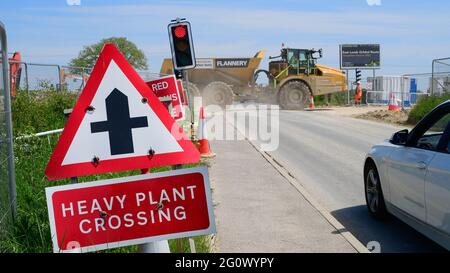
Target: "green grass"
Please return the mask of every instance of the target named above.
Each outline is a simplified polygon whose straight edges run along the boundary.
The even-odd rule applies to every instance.
[[[328,105],[327,104],[326,100],[325,95],[314,96],[314,100],[315,106],[321,107],[321,106],[342,106],[347,104],[347,92],[340,92],[338,93],[334,93],[330,94],[330,98],[328,101]]]
[[[406,121],[410,124],[415,124],[419,121],[432,110],[437,106],[442,103],[448,100],[450,100],[450,93],[444,93],[443,95],[437,96],[423,96],[411,110],[408,117],[408,121]]]
[[[52,252],[52,247],[45,195],[45,188],[50,186],[63,185],[71,182],[67,179],[56,181],[48,181],[44,174],[44,170],[59,136],[55,135],[49,137],[17,138],[14,144],[16,170],[17,200],[18,209],[16,218],[11,231],[7,234],[6,238],[0,241],[0,252],[30,253]],[[63,128],[65,121],[63,109],[72,108],[76,100],[76,96],[71,93],[49,91],[45,92],[26,93],[21,91],[13,101],[13,111],[14,133],[16,137],[44,131]],[[91,181],[135,175],[140,174],[138,170],[116,173],[110,173],[85,177],[80,177],[79,182]],[[209,236],[200,236],[195,238],[197,252],[209,252]],[[137,246],[132,246],[102,251],[109,252],[129,253],[137,251]],[[150,172],[157,172],[171,170],[170,166],[153,168]],[[189,245],[187,239],[183,239],[183,251],[189,251]],[[177,250],[175,240],[169,240],[170,247],[173,252]],[[200,164],[183,165],[183,168],[196,166]]]

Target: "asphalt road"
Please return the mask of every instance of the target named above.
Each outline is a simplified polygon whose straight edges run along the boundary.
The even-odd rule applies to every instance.
[[[380,242],[381,252],[439,252],[444,250],[439,246],[402,222],[394,218],[381,222],[370,217],[365,206],[363,178],[363,162],[366,154],[372,145],[380,142],[390,137],[392,133],[401,129],[400,127],[369,121],[340,116],[331,111],[300,112],[296,111],[280,111],[280,139],[278,149],[269,153],[299,180],[304,187],[337,219],[358,239],[365,245],[372,241]],[[238,128],[243,129],[241,123]]]

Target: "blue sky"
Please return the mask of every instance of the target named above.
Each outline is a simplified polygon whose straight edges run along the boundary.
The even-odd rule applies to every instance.
[[[26,61],[32,62],[65,64],[79,52],[83,45],[88,45],[109,36],[124,36],[138,45],[148,57],[151,70],[158,72],[163,58],[170,56],[166,26],[170,20],[177,17],[184,17],[190,20],[193,28],[195,47],[197,57],[213,57],[253,56],[260,49],[266,50],[268,55],[278,55],[281,43],[284,42],[288,47],[303,48],[324,48],[324,57],[320,63],[339,66],[338,48],[340,43],[380,43],[382,48],[382,70],[379,74],[394,74],[430,72],[432,59],[450,56],[450,1],[381,0],[381,5],[369,5],[366,0],[302,0],[252,1],[248,0],[208,1],[203,0],[177,1],[131,1],[81,0],[80,6],[69,6],[67,0],[13,1],[3,0],[0,4],[0,19],[7,27],[9,43],[9,51],[20,51]],[[267,59],[261,66],[266,67]]]

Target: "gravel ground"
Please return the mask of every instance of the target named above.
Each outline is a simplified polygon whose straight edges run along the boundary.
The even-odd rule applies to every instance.
[[[401,125],[409,125],[407,124],[408,116],[408,111],[397,111],[379,110],[375,110],[377,111],[372,111],[354,116],[354,117],[362,119],[372,120],[374,121],[387,123]]]
[[[370,120],[378,122],[404,126],[408,125],[407,122],[409,110],[403,111],[388,111],[386,106],[366,106],[356,107],[352,106],[350,107],[341,107],[319,108],[316,110],[321,111],[325,111],[330,114],[361,119]]]

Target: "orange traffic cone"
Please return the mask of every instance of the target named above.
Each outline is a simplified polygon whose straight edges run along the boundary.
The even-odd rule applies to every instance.
[[[311,110],[315,109],[314,98],[311,94],[310,99],[309,109]]]
[[[197,147],[201,155],[201,157],[214,157],[215,155],[211,150],[210,148],[209,141],[208,142],[205,126],[205,120],[204,111],[203,107],[200,107],[199,121],[198,123],[197,138],[198,140]]]
[[[395,94],[391,93],[389,98],[389,102],[388,109],[390,111],[400,111],[400,107],[397,103],[396,101]]]

